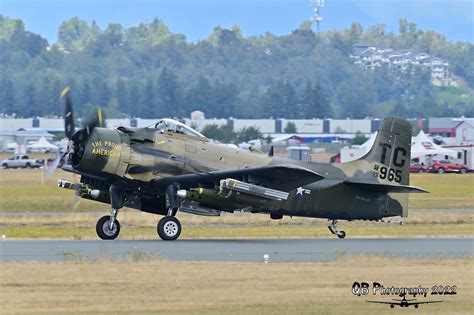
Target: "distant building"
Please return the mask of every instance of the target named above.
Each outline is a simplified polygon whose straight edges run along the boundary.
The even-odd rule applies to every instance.
[[[455,127],[455,131],[456,143],[459,145],[474,145],[474,124],[473,126],[474,121],[470,120],[472,121],[464,121],[460,123]]]
[[[443,117],[441,118],[429,118],[428,123],[429,129],[429,133],[432,137],[438,135],[443,137],[452,138],[457,138],[457,133],[462,129],[457,127],[463,127],[464,129],[469,128],[466,126],[474,126],[474,118],[470,118],[462,117],[458,118],[448,117]],[[462,125],[463,121],[467,123],[467,125]],[[466,131],[463,132],[466,133]]]
[[[12,143],[16,143],[21,146],[25,147],[30,142],[37,141],[43,137],[47,140],[52,142],[54,135],[49,133],[45,130],[40,128],[21,128],[15,131],[10,131],[0,130],[0,150],[2,151],[6,149],[8,145]]]
[[[431,72],[432,83],[436,85],[457,85],[449,73],[449,63],[439,58],[431,56],[424,52],[417,52],[405,49],[401,50],[395,50],[391,48],[376,46],[371,46],[367,44],[357,44],[353,46],[353,51],[350,56],[354,61],[354,63],[364,69],[372,70],[383,67],[390,69],[399,73],[414,73],[414,67],[421,67],[429,69]]]

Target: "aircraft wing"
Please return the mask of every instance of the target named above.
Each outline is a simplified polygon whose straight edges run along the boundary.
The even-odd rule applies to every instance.
[[[386,304],[397,304],[397,302],[393,302],[377,301],[371,301],[367,300],[365,301],[371,303]]]
[[[437,303],[443,302],[442,300],[440,301],[433,301],[417,302],[408,302],[409,305],[422,304]]]
[[[175,182],[188,187],[196,187],[199,185],[207,185],[211,186],[222,179],[232,178],[244,181],[250,179],[255,182],[269,188],[276,189],[287,192],[291,190],[320,180],[324,178],[323,176],[306,168],[294,165],[272,165],[260,167],[210,172],[201,173],[185,174],[162,179],[155,182],[156,185],[162,185],[166,186]]]

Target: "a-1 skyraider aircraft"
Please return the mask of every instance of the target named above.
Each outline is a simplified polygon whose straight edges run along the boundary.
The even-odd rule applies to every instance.
[[[398,118],[385,118],[381,124],[374,145],[366,155],[356,161],[339,164],[307,163],[273,156],[272,149],[268,155],[257,151],[246,151],[210,140],[198,132],[175,120],[165,119],[145,128],[120,127],[115,129],[99,128],[101,115],[87,122],[85,128],[75,131],[72,104],[67,87],[62,94],[65,104],[65,132],[70,141],[67,154],[69,163],[62,169],[81,175],[80,184],[60,180],[58,186],[76,190],[76,194],[83,198],[111,204],[111,214],[99,219],[96,226],[97,235],[102,239],[114,239],[119,235],[120,225],[117,216],[121,208],[126,207],[164,216],[157,225],[158,234],[162,240],[176,240],[181,232],[181,225],[176,217],[177,211],[206,216],[219,216],[221,212],[243,211],[269,214],[271,219],[280,219],[284,216],[297,216],[329,219],[329,230],[340,238],[345,238],[345,232],[337,229],[337,220],[382,220],[386,217],[400,216],[405,218],[408,213],[408,192],[424,192],[420,189],[409,186],[409,171],[411,136],[411,125],[405,120]]]
[[[394,299],[393,298],[391,302],[383,301],[371,301],[367,300],[366,302],[371,303],[382,304],[386,304],[390,305],[390,308],[394,308],[395,305],[402,307],[408,307],[412,305],[416,308],[418,308],[420,304],[424,304],[439,303],[443,302],[442,300],[440,301],[429,301],[421,302],[423,301],[418,301],[415,299],[406,299],[405,295],[404,294],[402,299]]]

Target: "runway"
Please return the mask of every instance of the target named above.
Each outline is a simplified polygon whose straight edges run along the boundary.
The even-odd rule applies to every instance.
[[[91,260],[102,258],[108,258],[114,260],[132,260],[135,256],[143,259],[156,257],[174,261],[220,261],[253,262],[263,261],[264,254],[269,255],[270,261],[330,261],[342,256],[375,255],[390,257],[421,258],[464,258],[473,256],[474,250],[474,238],[433,238],[393,239],[385,239],[251,239],[229,240],[180,240],[172,242],[168,242],[157,240],[118,240],[112,241],[90,240],[85,241],[61,240],[6,240],[0,241],[0,261],[68,261],[80,259]]]

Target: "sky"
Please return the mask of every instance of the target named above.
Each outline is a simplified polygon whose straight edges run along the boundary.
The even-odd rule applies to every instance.
[[[0,13],[11,18],[19,18],[23,20],[27,29],[44,37],[51,43],[56,42],[58,26],[64,21],[76,16],[89,22],[95,21],[104,29],[108,23],[119,23],[126,28],[144,22],[150,22],[156,17],[162,19],[173,33],[183,33],[191,42],[208,37],[217,25],[228,28],[235,24],[240,25],[245,36],[257,35],[269,32],[278,35],[288,34],[299,26],[302,21],[308,19],[312,16],[313,9],[311,0],[0,0]],[[378,23],[385,23],[387,31],[398,32],[398,19],[403,18],[416,23],[421,30],[436,30],[451,40],[474,42],[474,0],[326,0],[322,9],[323,20],[321,30],[348,28],[353,21],[359,22],[365,27]]]

